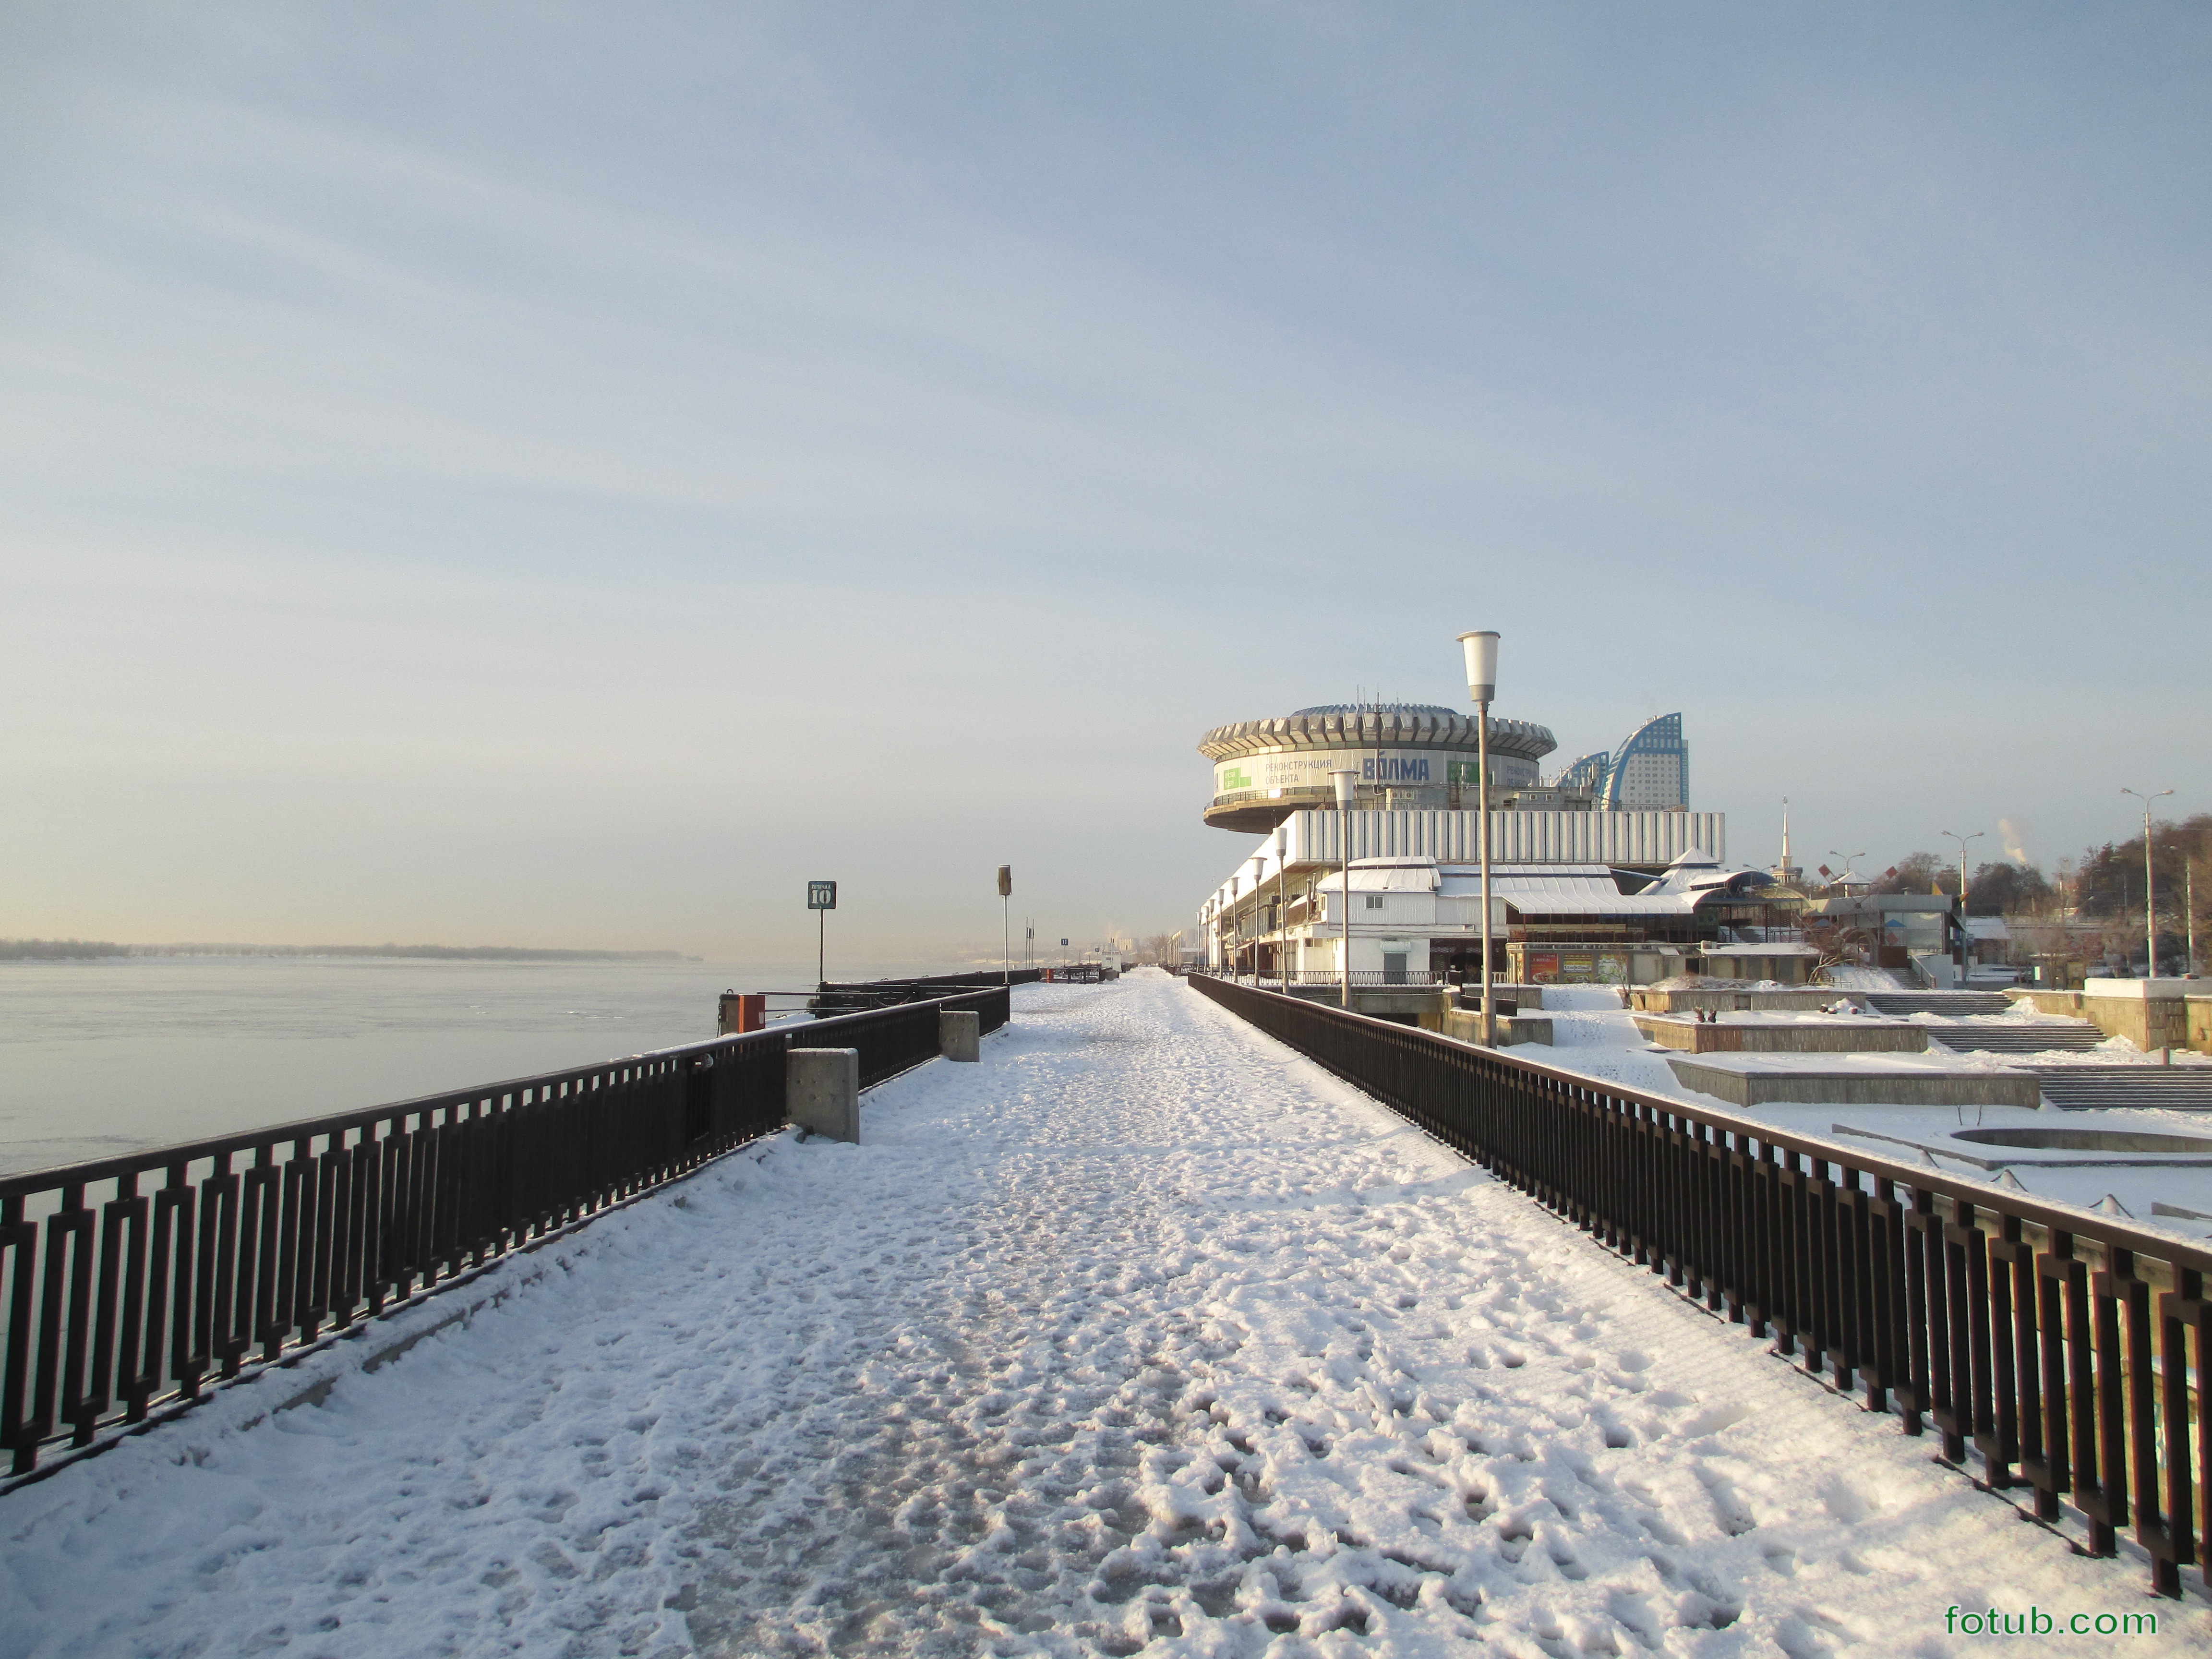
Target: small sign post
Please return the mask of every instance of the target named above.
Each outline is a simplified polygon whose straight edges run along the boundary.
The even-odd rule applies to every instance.
[[[837,883],[834,880],[810,880],[807,884],[807,908],[817,913],[818,933],[817,987],[826,983],[826,913],[837,908]]]

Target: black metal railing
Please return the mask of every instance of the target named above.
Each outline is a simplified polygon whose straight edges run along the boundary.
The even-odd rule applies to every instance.
[[[1353,970],[1349,978],[1354,988],[1425,988],[1452,983],[1445,971],[1424,969]],[[1290,969],[1286,977],[1291,985],[1328,986],[1341,984],[1344,976],[1340,969]],[[1248,981],[1254,976],[1248,963],[1240,971],[1225,965],[1218,969],[1194,968],[1189,970],[1193,975],[1206,974]],[[1258,975],[1263,985],[1280,986],[1285,982],[1285,972],[1271,969]]]
[[[883,1007],[945,996],[962,989],[1039,982],[1046,976],[1044,969],[1030,967],[1019,969],[981,969],[963,973],[863,981],[822,981],[815,992],[808,994],[807,1009],[817,1015]]]
[[[2022,1491],[2026,1514],[2078,1537],[2090,1554],[2116,1555],[2122,1530],[2132,1527],[2160,1595],[2179,1595],[2182,1567],[2194,1564],[2204,1581],[2212,1440],[2200,1386],[2212,1348],[2212,1249],[1838,1144],[1795,1135],[1747,1116],[1616,1089],[1516,1058],[1291,997],[1194,975],[1194,988],[1403,1115],[1615,1249],[1802,1363],[1844,1394],[1863,1388],[1868,1409],[1896,1412],[1909,1435],[1935,1425],[1943,1459],[2000,1490]]]
[[[655,1187],[785,1123],[787,1051],[823,1047],[857,1048],[864,1088],[937,1055],[940,1010],[977,1010],[986,1032],[1006,1024],[1009,994],[999,986],[886,1009],[800,1023],[353,1112],[0,1179],[0,1448],[11,1452],[14,1476],[29,1475],[49,1445],[89,1446],[102,1431],[201,1398],[208,1382],[281,1358]]]

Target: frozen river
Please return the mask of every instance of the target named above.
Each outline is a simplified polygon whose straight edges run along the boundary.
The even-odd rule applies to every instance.
[[[978,1066],[933,1063],[868,1095],[861,1147],[773,1137],[477,1283],[510,1297],[367,1374],[353,1343],[0,1500],[0,1659],[119,1654],[702,1656],[851,1654],[1196,1656],[1972,1653],[2008,1649],[1948,1630],[1947,1608],[2157,1613],[2160,1630],[2126,1652],[2204,1652],[2212,1638],[2203,1603],[2148,1603],[2135,1564],[2085,1561],[1871,1417],[1183,986],[1148,972],[1109,987],[1026,987]],[[323,1376],[325,1401],[247,1427],[275,1395]],[[377,1328],[384,1340],[443,1316],[436,1300]],[[2105,1651],[2062,1632],[2036,1651]]]
[[[0,963],[0,1172],[32,1169],[344,1110],[711,1037],[722,989],[805,989],[814,982],[816,964],[721,964],[696,962],[524,963],[204,957]],[[918,969],[832,965],[854,977]]]

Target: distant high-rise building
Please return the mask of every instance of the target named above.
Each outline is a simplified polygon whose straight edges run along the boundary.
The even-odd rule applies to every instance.
[[[1601,792],[1611,762],[1610,753],[1601,750],[1581,757],[1558,776],[1555,784],[1564,791],[1589,797],[1594,801]]]
[[[1601,810],[1664,810],[1687,806],[1687,746],[1683,738],[1680,712],[1655,717],[1632,732],[1615,752],[1607,769],[1598,805]]]

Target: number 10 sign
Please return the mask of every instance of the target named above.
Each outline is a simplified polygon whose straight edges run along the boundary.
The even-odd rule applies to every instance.
[[[808,881],[807,887],[807,908],[811,910],[831,910],[837,908],[836,890],[837,884],[833,880]]]

